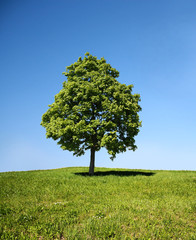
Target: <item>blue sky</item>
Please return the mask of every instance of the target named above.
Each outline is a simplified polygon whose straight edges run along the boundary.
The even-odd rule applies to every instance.
[[[0,2],[0,78],[1,82],[0,93],[0,107],[1,111],[0,124],[0,171],[9,171],[47,169],[75,166],[89,166],[89,151],[82,157],[73,157],[72,153],[61,150],[54,141],[45,138],[45,129],[40,124],[42,115],[54,100],[54,95],[58,93],[62,87],[62,82],[67,79],[61,74],[67,67],[88,51],[99,58],[104,57],[115,68],[120,72],[119,82],[127,84],[134,84],[134,93],[140,93],[142,110],[140,114],[143,125],[139,134],[136,138],[138,149],[134,152],[128,151],[120,155],[112,162],[104,149],[96,154],[96,167],[143,169],[196,170],[196,45],[196,0],[190,0],[111,0],[79,1],[53,0],[15,1],[9,0]]]

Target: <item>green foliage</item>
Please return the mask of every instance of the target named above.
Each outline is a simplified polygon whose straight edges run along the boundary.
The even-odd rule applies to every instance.
[[[57,140],[62,149],[72,151],[77,156],[83,155],[87,149],[93,149],[98,152],[102,146],[106,148],[112,159],[116,156],[117,153],[124,152],[127,148],[134,151],[136,148],[134,137],[138,134],[141,124],[138,113],[141,109],[138,103],[140,100],[140,94],[132,94],[133,85],[127,86],[118,82],[116,79],[120,73],[109,65],[104,58],[98,59],[86,52],[84,59],[80,57],[78,61],[66,68],[66,72],[62,73],[68,78],[63,84],[63,88],[55,97],[55,102],[49,106],[49,108],[45,114],[43,114],[41,125],[46,128],[46,134],[47,138],[51,138]]]
[[[0,173],[0,239],[77,239],[128,239],[196,239],[195,218],[196,211],[195,198],[195,185],[196,171],[155,171],[116,169],[97,168],[94,177],[89,177],[87,173],[87,168],[66,168],[64,169],[41,171],[18,172]]]

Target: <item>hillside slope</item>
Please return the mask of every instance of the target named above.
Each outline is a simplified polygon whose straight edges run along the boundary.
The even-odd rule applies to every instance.
[[[77,168],[69,168],[50,170],[0,173],[0,239],[196,239],[194,222],[196,217],[195,191],[196,175],[196,171],[157,171],[96,168],[96,173],[94,177],[89,177],[87,168],[79,167]]]

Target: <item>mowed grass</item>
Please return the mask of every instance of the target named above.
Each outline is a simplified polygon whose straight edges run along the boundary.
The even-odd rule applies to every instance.
[[[96,168],[96,175],[92,177],[87,176],[88,168],[79,167],[77,168],[68,168],[52,170],[19,172],[0,173],[0,239],[196,239],[195,231],[196,207],[195,199],[196,195],[195,187],[196,179],[196,171],[157,171],[116,169]]]

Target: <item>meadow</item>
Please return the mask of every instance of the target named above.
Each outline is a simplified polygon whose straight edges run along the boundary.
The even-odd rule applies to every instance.
[[[160,171],[96,168],[94,177],[88,177],[88,168],[81,167],[50,170],[46,170],[19,172],[10,172],[0,173],[0,239],[62,239],[163,239],[196,239],[196,229],[195,224],[196,214],[196,190],[195,186],[196,180],[196,171]]]

